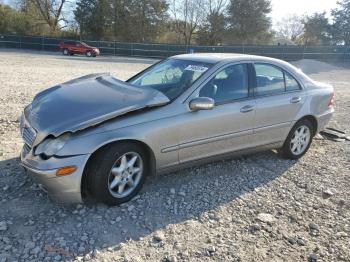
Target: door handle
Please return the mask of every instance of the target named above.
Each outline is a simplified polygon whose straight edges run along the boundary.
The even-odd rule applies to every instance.
[[[292,103],[297,103],[301,102],[301,97],[294,97],[289,101]]]
[[[247,105],[243,107],[240,109],[241,114],[242,113],[246,113],[250,112],[254,110],[254,106],[250,105]]]

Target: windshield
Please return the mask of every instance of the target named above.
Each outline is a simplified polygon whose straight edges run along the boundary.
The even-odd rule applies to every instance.
[[[161,92],[169,98],[169,100],[173,100],[183,93],[185,91],[203,74],[213,65],[208,63],[186,60],[173,59],[169,59],[155,65],[144,71],[132,78],[128,80],[129,83],[135,86],[142,88],[150,88],[155,89]]]

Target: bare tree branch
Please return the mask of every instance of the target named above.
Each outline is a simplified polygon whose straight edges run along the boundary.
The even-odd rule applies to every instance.
[[[177,34],[182,35],[182,42],[188,45],[192,42],[193,36],[205,17],[205,13],[204,9],[202,5],[202,1],[198,0],[188,0],[178,1],[174,0],[170,3],[169,10],[173,20],[172,22],[174,27],[174,30]]]
[[[65,27],[64,25],[62,26],[58,24],[62,21],[67,21],[62,18],[62,13],[64,5],[69,1],[65,0],[30,0],[37,9],[41,15],[43,19],[47,23],[50,28],[51,31],[54,32],[61,28]]]
[[[294,42],[303,34],[304,30],[303,17],[296,15],[292,15],[282,19],[280,22],[278,22],[276,27],[277,31],[277,35],[278,35],[286,39],[288,39]]]

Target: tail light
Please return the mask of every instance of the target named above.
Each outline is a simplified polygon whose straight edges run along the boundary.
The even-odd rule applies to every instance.
[[[328,106],[330,108],[334,106],[335,100],[335,93],[333,92],[329,101]]]

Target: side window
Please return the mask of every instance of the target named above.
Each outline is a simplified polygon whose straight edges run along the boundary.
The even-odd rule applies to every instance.
[[[209,97],[214,99],[216,103],[221,103],[239,99],[247,98],[249,93],[248,84],[248,73],[247,64],[241,64],[229,66],[224,69],[218,73],[204,86],[202,88],[199,93],[199,97]]]
[[[285,72],[286,91],[291,91],[300,90],[300,86],[299,84],[289,73]]]
[[[285,90],[284,74],[283,71],[271,65],[263,64],[255,64],[255,68],[257,81],[257,85],[255,94],[258,95],[268,95],[272,94],[283,93]]]

